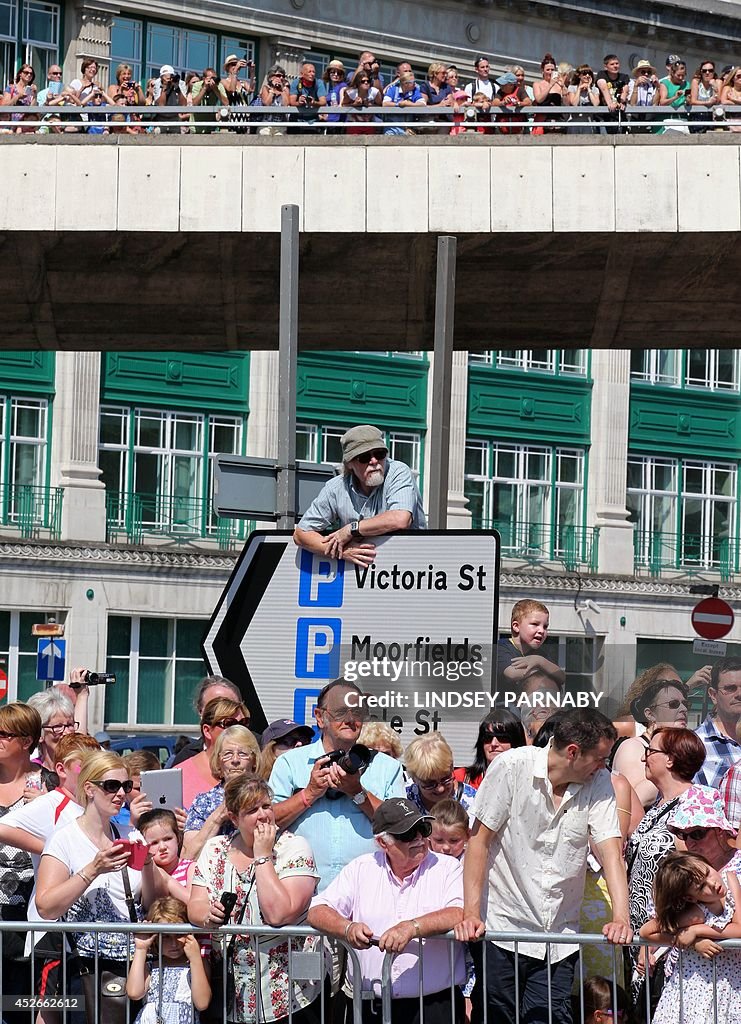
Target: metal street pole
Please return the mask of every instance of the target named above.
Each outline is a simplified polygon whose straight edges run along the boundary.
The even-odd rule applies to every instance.
[[[299,222],[299,208],[295,205],[282,205],[281,212],[279,342],[279,413],[278,438],[277,525],[279,529],[293,529],[296,521],[295,501],[296,497],[296,420],[298,328]]]
[[[454,236],[442,236],[438,238],[433,374],[432,383],[432,401],[429,436],[430,450],[429,510],[428,525],[430,529],[443,529],[447,528],[452,368],[454,329],[455,287],[457,241]]]

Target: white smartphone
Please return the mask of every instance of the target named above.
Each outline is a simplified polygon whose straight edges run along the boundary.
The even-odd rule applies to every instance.
[[[154,809],[165,808],[172,810],[183,806],[183,798],[182,775],[179,768],[147,771],[141,772],[141,790],[147,797]]]

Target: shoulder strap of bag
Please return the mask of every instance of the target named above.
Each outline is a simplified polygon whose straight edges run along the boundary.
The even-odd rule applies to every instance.
[[[131,923],[138,923],[139,919],[136,909],[136,905],[133,896],[127,867],[125,866],[121,869],[121,873],[125,895],[125,901],[127,905],[129,915]],[[111,822],[111,829],[114,840],[121,839],[120,834],[115,824]]]
[[[660,821],[678,804],[680,797],[675,797],[670,803],[666,805],[656,817],[649,828],[644,834],[653,830]],[[639,844],[637,842],[629,860],[626,866],[626,873],[629,880],[632,867],[637,856],[639,848]]]

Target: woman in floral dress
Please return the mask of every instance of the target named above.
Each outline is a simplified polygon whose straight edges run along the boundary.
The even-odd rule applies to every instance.
[[[226,891],[237,897],[227,922],[245,925],[244,933],[224,940],[224,952],[233,985],[229,986],[226,1020],[238,1024],[277,1021],[291,1015],[295,1024],[320,1024],[322,980],[289,979],[289,940],[292,954],[321,949],[321,940],[316,937],[278,941],[272,936],[250,938],[249,925],[279,927],[303,924],[319,877],[311,848],[303,838],[284,831],[277,837],[271,790],[264,780],[249,773],[228,780],[225,787],[225,806],[237,830],[232,836],[217,836],[207,841],[197,863],[188,910],[193,925],[206,927],[224,924],[225,912],[219,896]],[[255,948],[259,953],[259,986],[257,980]],[[221,964],[215,964],[215,972],[221,971]]]

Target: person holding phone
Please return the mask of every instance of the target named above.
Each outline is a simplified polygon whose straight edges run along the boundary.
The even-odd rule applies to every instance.
[[[249,938],[249,925],[280,927],[303,924],[319,877],[312,850],[305,839],[284,830],[278,836],[270,788],[258,775],[242,773],[226,781],[224,802],[230,819],[237,831],[231,836],[216,836],[207,842],[197,862],[188,908],[189,919],[195,927],[216,928],[225,923],[245,924],[245,932],[227,940],[223,956],[233,977],[233,1004],[226,1006],[226,1020],[239,1024],[247,1024],[257,1020],[281,1020],[291,1015],[295,1024],[321,1024],[321,981],[289,979],[287,946],[290,941],[291,953],[321,950],[321,938],[291,939],[269,937]],[[255,940],[259,957],[259,988],[257,984],[254,950]],[[222,962],[212,964],[214,979],[222,973]],[[223,1007],[212,1005],[221,1021]]]
[[[83,964],[87,963],[89,972],[83,979],[86,990],[86,1013],[89,1024],[94,1024],[96,1003],[94,981],[100,983],[104,971],[125,979],[130,955],[130,936],[117,930],[116,924],[139,920],[139,912],[161,894],[149,852],[140,871],[129,866],[131,848],[122,842],[111,822],[123,804],[125,794],[131,791],[132,784],[120,755],[109,751],[92,751],[82,757],[76,789],[77,800],[84,808],[82,815],[69,825],[55,831],[44,847],[38,871],[36,905],[40,919],[53,921],[63,918],[71,923],[78,952]],[[104,933],[74,932],[74,922],[106,922],[110,926]]]
[[[687,106],[691,90],[686,78],[686,62],[677,59],[670,66],[669,75],[659,81],[659,106],[671,108],[675,113],[666,112],[665,119],[676,118],[680,120],[686,120],[687,114]],[[656,128],[656,134],[663,134],[668,131],[678,131],[689,135],[689,129],[687,124],[668,124]]]

